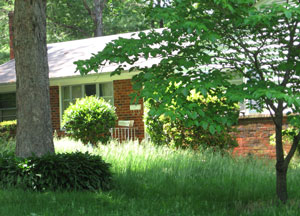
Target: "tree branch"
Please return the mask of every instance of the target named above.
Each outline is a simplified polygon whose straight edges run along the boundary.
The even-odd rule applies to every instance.
[[[289,152],[284,161],[284,165],[287,167],[289,165],[290,161],[292,158],[297,148],[298,144],[300,140],[300,132],[295,136],[293,138],[293,143],[291,148]]]
[[[91,35],[89,35],[86,31],[79,28],[75,26],[68,25],[61,23],[59,23],[55,21],[51,18],[47,16],[47,19],[51,21],[53,24],[58,25],[62,27],[74,30],[82,33],[84,36],[91,37]]]
[[[87,0],[82,0],[83,4],[89,15],[93,18],[94,15],[91,9],[88,5],[86,1]]]
[[[294,39],[298,24],[298,22],[295,22],[295,24],[292,29],[290,25],[288,25],[288,30],[289,28],[290,33],[289,35],[290,39],[287,46],[288,46],[288,50],[287,61],[290,62],[291,60],[292,55],[294,44]],[[286,86],[289,80],[291,73],[292,70],[290,69],[285,73],[284,78],[281,84],[282,86]]]

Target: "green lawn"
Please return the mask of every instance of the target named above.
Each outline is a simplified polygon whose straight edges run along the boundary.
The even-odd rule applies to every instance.
[[[190,151],[176,150],[160,147],[154,147],[149,144],[139,145],[135,143],[131,143],[120,145],[112,144],[94,149],[85,147],[73,141],[63,139],[56,142],[56,152],[73,151],[89,151],[95,154],[100,154],[108,162],[112,164],[112,170],[114,174],[114,189],[109,192],[32,192],[13,189],[7,190],[0,190],[0,216],[31,216],[48,215],[59,216],[84,215],[153,216],[160,215],[164,216],[225,215],[299,215],[300,201],[300,174],[298,169],[291,169],[288,175],[289,192],[290,198],[288,205],[283,206],[275,200],[275,173],[273,161],[248,158],[233,158],[229,156],[222,156],[213,152],[197,153]]]

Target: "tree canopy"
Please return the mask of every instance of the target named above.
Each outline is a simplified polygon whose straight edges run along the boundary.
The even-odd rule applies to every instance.
[[[95,33],[97,25],[96,18],[101,16],[103,26],[102,35],[107,35],[142,30],[150,27],[149,21],[147,22],[144,11],[145,7],[142,0],[87,0],[78,1],[59,0],[55,0],[47,2],[47,11],[48,33],[52,40],[56,38],[59,39],[65,38],[69,40],[73,39],[101,36]],[[96,9],[98,6],[101,10],[101,14],[96,14]]]
[[[268,4],[258,3],[253,0],[205,0],[200,2],[175,0],[159,8],[153,8],[150,12],[167,23],[167,28],[148,32],[141,32],[133,38],[129,39],[122,38],[107,45],[105,49],[94,56],[90,59],[76,62],[81,74],[86,74],[92,70],[96,71],[105,64],[117,63],[119,66],[113,74],[117,74],[127,69],[141,71],[138,75],[134,77],[134,88],[139,92],[138,96],[150,100],[159,101],[160,107],[156,110],[157,114],[164,113],[171,117],[189,117],[189,124],[201,125],[203,128],[210,127],[212,132],[221,131],[223,127],[234,124],[236,120],[225,112],[221,115],[215,115],[216,110],[204,112],[200,109],[196,110],[193,105],[182,103],[181,97],[188,97],[193,89],[205,96],[217,89],[222,89],[222,91],[215,91],[215,97],[224,98],[232,102],[241,102],[258,111],[265,109],[269,110],[276,129],[276,147],[277,195],[284,203],[287,199],[286,176],[287,168],[300,139],[300,133],[294,134],[293,144],[290,152],[284,157],[282,143],[283,117],[285,113],[289,113],[289,124],[295,127],[299,127],[300,95],[300,31],[300,3],[296,1]],[[149,67],[137,66],[136,62],[142,59],[148,60],[155,57],[161,61]],[[171,113],[167,108],[173,102],[180,104],[181,109]],[[231,80],[235,77],[243,77],[245,82],[234,84]]]
[[[9,59],[9,34],[8,15],[9,11],[11,11],[13,7],[13,2],[11,1],[1,1],[0,4],[0,33],[1,31],[0,40],[0,64],[4,63],[5,61]]]
[[[47,1],[47,42],[49,43],[73,40],[91,37],[95,36],[96,23],[95,22],[95,2],[102,2],[104,5],[100,5],[103,9],[102,13],[103,35],[108,35],[129,32],[144,30],[150,28],[151,24],[151,20],[146,14],[147,0],[85,0],[79,1],[57,0]],[[8,12],[14,10],[14,0],[6,0],[0,2],[0,29],[2,33],[0,37],[0,64],[1,64],[9,60],[9,42],[8,19]],[[100,13],[96,16],[99,17]]]

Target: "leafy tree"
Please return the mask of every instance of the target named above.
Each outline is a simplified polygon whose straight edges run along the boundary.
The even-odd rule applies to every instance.
[[[10,0],[5,0],[0,2],[0,33],[1,31],[0,40],[0,65],[9,59],[9,32],[8,19],[8,15],[9,11],[11,11],[13,7],[13,2]]]
[[[150,28],[150,19],[146,18],[145,4],[145,0],[106,0],[102,1],[96,0],[82,0],[78,1],[60,0],[47,1],[47,43],[73,40],[103,35],[107,35],[144,30]],[[0,2],[0,29],[2,33],[0,37],[0,64],[1,64],[9,60],[9,42],[8,19],[8,12],[13,10],[14,0],[5,0]],[[98,20],[95,18],[101,16]]]
[[[76,62],[81,73],[85,74],[92,70],[96,71],[101,66],[107,63],[118,63],[119,66],[114,73],[121,73],[124,69],[124,63],[131,65],[131,70],[140,70],[140,74],[134,77],[135,83],[134,88],[140,92],[140,96],[147,99],[160,100],[159,113],[164,113],[173,117],[184,113],[189,116],[191,112],[195,112],[197,116],[189,120],[194,124],[214,128],[218,132],[218,126],[230,125],[235,121],[225,116],[213,115],[213,112],[202,112],[180,101],[180,95],[189,95],[192,88],[206,96],[208,91],[222,86],[225,90],[220,94],[216,96],[220,98],[225,96],[228,100],[244,102],[250,107],[260,111],[264,109],[269,110],[274,123],[276,134],[276,190],[278,198],[284,203],[288,200],[286,178],[289,163],[295,152],[300,139],[300,133],[294,134],[292,146],[286,157],[284,157],[282,142],[282,131],[284,112],[289,111],[288,123],[296,128],[300,126],[299,112],[300,108],[300,37],[299,33],[300,11],[300,5],[298,1],[292,0],[286,3],[276,4],[257,3],[253,0],[206,0],[199,2],[174,0],[168,7],[160,8],[160,12],[152,11],[159,17],[167,21],[169,27],[162,31],[142,32],[134,39],[120,39],[107,45],[103,51],[94,56],[89,60]],[[160,64],[155,64],[150,68],[134,65],[142,57],[146,59],[153,58],[161,58]],[[166,108],[172,99],[182,106],[180,112],[170,113]],[[229,82],[235,76],[245,77],[246,82],[239,84]],[[170,82],[180,86],[170,95],[167,90]],[[198,116],[202,117],[200,123]]]
[[[146,15],[146,8],[144,0],[114,0],[112,1],[108,1],[107,5],[104,11],[103,21],[104,23],[104,34],[109,35],[120,33],[131,32],[143,30],[150,28],[150,19]]]
[[[113,34],[140,30],[144,30],[150,26],[147,22],[144,13],[144,7],[141,0],[85,0],[79,1],[57,0],[47,1],[47,11],[48,31],[51,38],[55,41],[55,39],[62,40],[63,36],[69,39],[74,39]]]
[[[28,157],[33,155],[40,156],[45,154],[54,153],[50,107],[49,86],[49,73],[46,42],[46,0],[37,0],[33,1],[20,0],[15,1],[14,24],[14,46],[15,56],[16,78],[17,115],[16,155],[20,157]]]

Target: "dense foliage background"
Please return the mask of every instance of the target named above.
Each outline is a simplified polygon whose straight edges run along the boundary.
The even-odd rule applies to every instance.
[[[47,1],[47,42],[49,43],[73,40],[78,39],[93,37],[95,25],[93,21],[93,17],[88,13],[94,9],[93,0],[78,1],[60,0]],[[151,1],[143,0],[108,0],[104,6],[103,15],[103,19],[104,35],[108,35],[143,30],[150,28],[153,23],[149,17],[147,19],[147,14],[146,9]],[[13,10],[14,0],[5,0],[0,2],[0,64],[1,64],[9,60],[9,41],[8,18],[8,12]]]

